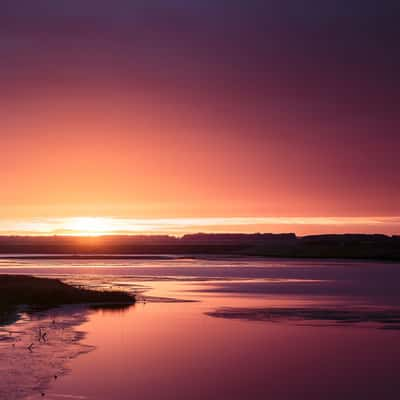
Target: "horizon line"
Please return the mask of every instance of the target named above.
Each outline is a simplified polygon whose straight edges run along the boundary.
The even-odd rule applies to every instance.
[[[300,236],[319,234],[352,234],[348,232],[358,232],[355,234],[382,234],[390,236],[400,235],[400,216],[329,217],[192,217],[170,218],[140,218],[96,216],[77,216],[75,217],[60,217],[0,219],[0,236],[76,236],[80,237],[89,236],[109,236],[168,235],[182,238],[185,234],[204,233],[208,234],[217,233],[237,233],[252,234],[264,232],[269,233],[294,233]]]
[[[389,238],[396,238],[400,237],[400,234],[389,234],[377,232],[373,233],[365,233],[358,231],[350,231],[342,233],[338,233],[332,232],[328,233],[298,234],[295,232],[270,232],[266,231],[258,232],[241,232],[237,231],[233,232],[210,232],[198,231],[200,232],[188,233],[180,235],[151,233],[113,234],[0,234],[0,238],[61,238],[85,238],[89,239],[112,238],[118,239],[119,238],[137,238],[142,237],[149,238],[156,237],[176,239],[181,239],[187,236],[214,235],[218,236],[231,235],[245,235],[243,236],[269,235],[280,236],[293,235],[297,238],[301,238],[317,236],[383,236]]]

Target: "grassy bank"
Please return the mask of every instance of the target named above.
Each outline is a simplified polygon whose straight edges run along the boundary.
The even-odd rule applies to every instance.
[[[16,308],[21,305],[48,307],[52,307],[69,304],[81,304],[85,303],[100,304],[134,304],[135,298],[129,294],[124,292],[108,291],[98,291],[79,288],[68,285],[56,279],[38,278],[30,276],[18,275],[0,275],[0,322],[5,323],[13,320]]]

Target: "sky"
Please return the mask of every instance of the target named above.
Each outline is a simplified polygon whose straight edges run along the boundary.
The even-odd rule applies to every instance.
[[[0,0],[0,234],[33,234],[72,233],[96,231],[122,233],[208,231],[294,231],[302,233],[363,231],[400,234],[400,51],[400,4],[394,1],[318,0],[210,0],[113,0]]]

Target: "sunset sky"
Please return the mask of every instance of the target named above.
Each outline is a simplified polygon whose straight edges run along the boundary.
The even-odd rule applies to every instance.
[[[0,0],[0,234],[182,233],[195,231],[296,232],[300,234],[334,232],[363,232],[400,234],[400,28],[397,23],[400,13],[398,1],[314,0],[112,0]]]

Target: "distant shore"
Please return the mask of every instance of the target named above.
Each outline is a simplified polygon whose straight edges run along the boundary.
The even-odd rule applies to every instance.
[[[245,234],[216,234],[199,233],[181,237],[148,235],[126,236],[74,237],[60,236],[42,237],[0,236],[0,257],[15,256],[22,258],[48,258],[58,259],[62,258],[77,259],[83,258],[110,259],[170,259],[171,255],[185,257],[227,256],[231,257],[250,256],[271,258],[326,259],[362,259],[396,261],[400,261],[400,236],[390,236],[379,234],[348,234],[318,235],[298,237],[294,233],[276,234],[267,233]]]
[[[117,291],[97,291],[74,287],[66,284],[57,279],[40,278],[24,275],[0,275],[0,324],[13,322],[17,317],[18,311],[18,307],[25,306],[29,309],[34,309],[35,307],[46,308],[50,308],[70,304],[94,304],[98,305],[117,304],[126,305],[135,303],[135,297],[125,292]]]

